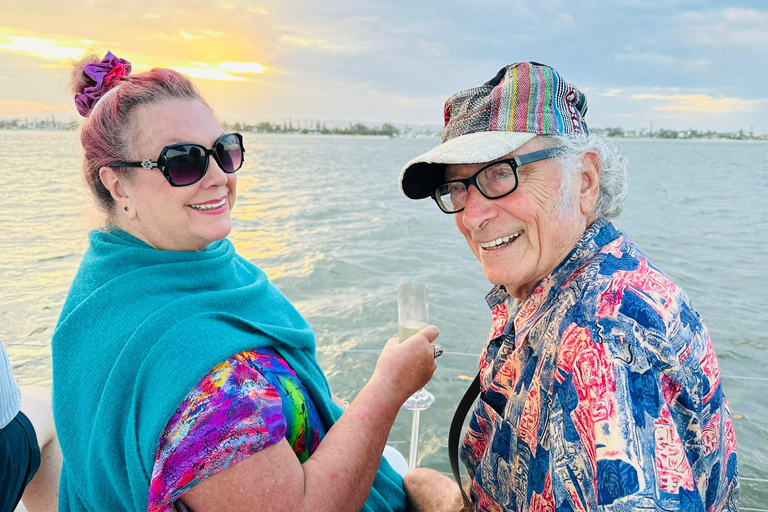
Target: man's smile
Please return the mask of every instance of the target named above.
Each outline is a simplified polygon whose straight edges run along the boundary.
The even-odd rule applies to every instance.
[[[489,251],[498,249],[507,245],[512,242],[523,233],[523,229],[516,232],[506,236],[495,239],[488,242],[481,242],[479,245],[485,250]]]

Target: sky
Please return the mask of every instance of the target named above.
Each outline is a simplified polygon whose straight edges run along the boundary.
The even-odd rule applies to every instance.
[[[49,117],[65,120],[78,118],[68,86],[71,63],[90,51],[102,56],[109,50],[133,63],[134,73],[154,67],[170,67],[189,75],[223,121],[248,123],[317,120],[341,123],[356,122],[441,127],[444,101],[455,92],[480,85],[512,62],[531,60],[551,65],[568,81],[586,93],[589,109],[586,122],[592,127],[687,129],[768,133],[768,1],[652,0],[581,1],[575,0],[294,0],[159,0],[0,0],[0,118]]]

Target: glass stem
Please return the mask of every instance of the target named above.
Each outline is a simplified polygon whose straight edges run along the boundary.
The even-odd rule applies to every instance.
[[[409,458],[409,469],[413,469],[416,467],[417,459],[419,435],[420,409],[413,410],[413,415],[411,435]]]

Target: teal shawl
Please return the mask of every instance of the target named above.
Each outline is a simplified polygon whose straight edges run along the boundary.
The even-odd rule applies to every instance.
[[[242,350],[273,346],[294,370],[315,403],[327,429],[342,413],[332,401],[329,385],[316,359],[313,331],[282,294],[268,280],[263,271],[236,254],[233,244],[227,239],[215,242],[202,252],[158,251],[124,232],[96,230],[89,234],[90,244],[66,299],[52,342],[53,361],[54,413],[64,459],[61,477],[59,509],[63,511],[147,511],[150,481],[160,435],[183,398],[214,366]],[[405,510],[405,498],[401,479],[383,459],[363,511]]]

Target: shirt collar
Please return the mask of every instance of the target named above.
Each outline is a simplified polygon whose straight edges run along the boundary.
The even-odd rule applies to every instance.
[[[505,307],[507,313],[512,317],[516,317],[518,312],[524,313],[518,320],[524,322],[533,317],[536,312],[557,293],[574,273],[585,265],[607,244],[621,235],[614,225],[606,219],[601,217],[586,230],[576,245],[564,260],[557,266],[553,272],[538,283],[527,297],[513,308]],[[503,285],[498,285],[491,290],[485,298],[492,311],[499,311],[501,304],[513,304],[514,300]]]

